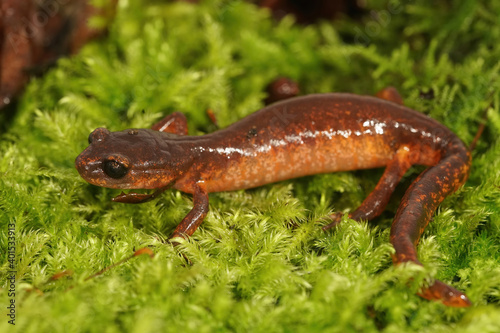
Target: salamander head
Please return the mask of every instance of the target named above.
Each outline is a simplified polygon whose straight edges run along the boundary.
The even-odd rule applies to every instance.
[[[164,187],[170,184],[180,177],[193,164],[191,155],[180,141],[174,140],[179,136],[171,134],[145,129],[131,129],[119,132],[111,132],[104,128],[98,128],[89,135],[89,146],[76,158],[75,165],[82,178],[94,185],[111,188],[130,189],[156,189]]]

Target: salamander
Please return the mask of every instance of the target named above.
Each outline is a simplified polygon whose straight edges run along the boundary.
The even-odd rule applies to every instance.
[[[274,103],[283,100],[295,97],[300,93],[300,89],[297,83],[289,78],[285,77],[279,77],[271,82],[266,88],[266,91],[268,95],[265,101],[266,105]]]
[[[393,257],[394,264],[413,262],[419,265],[416,247],[423,232],[435,211],[444,198],[457,190],[467,180],[471,163],[471,154],[463,142],[448,128],[427,116],[404,106],[398,93],[387,88],[375,97],[341,93],[315,94],[292,98],[272,104],[223,129],[200,136],[189,136],[185,115],[176,112],[166,117],[149,129],[129,129],[113,133],[104,128],[97,128],[89,136],[89,145],[77,158],[75,164],[79,173],[87,182],[99,186],[121,189],[155,189],[153,194],[123,193],[112,200],[119,202],[138,203],[153,199],[166,189],[170,187],[193,195],[193,208],[176,228],[171,237],[189,237],[200,226],[209,209],[209,193],[253,188],[266,184],[314,174],[385,167],[385,171],[374,189],[357,209],[348,215],[355,220],[370,220],[381,214],[397,184],[412,165],[428,166],[412,183],[404,194],[391,226],[390,241],[396,251]],[[447,306],[464,307],[471,305],[467,295],[436,279],[432,284],[420,290],[419,295],[430,300],[439,300]],[[328,229],[339,223],[342,214],[332,214],[332,223],[322,229]]]

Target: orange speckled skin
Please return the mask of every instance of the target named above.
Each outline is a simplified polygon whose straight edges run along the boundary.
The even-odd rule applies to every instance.
[[[445,197],[458,189],[467,178],[471,161],[469,150],[450,130],[425,115],[400,105],[397,98],[383,97],[392,101],[367,96],[333,93],[298,97],[273,104],[224,129],[202,136],[188,136],[185,118],[177,113],[167,117],[151,129],[135,129],[112,133],[105,129],[96,129],[89,137],[90,146],[76,159],[76,167],[83,178],[93,184],[112,188],[135,189],[164,189],[170,186],[193,195],[194,207],[174,231],[173,237],[191,235],[201,223],[208,210],[208,193],[250,188],[287,179],[320,173],[386,167],[384,174],[374,190],[350,217],[357,220],[374,218],[383,211],[396,185],[411,165],[417,164],[429,166],[412,184],[401,201],[391,231],[391,241],[395,248],[394,263],[412,261],[418,264],[416,248],[419,238],[437,207]],[[471,303],[464,294],[439,281],[419,292],[426,299],[438,299],[448,306],[467,306]],[[127,202],[140,202],[148,200],[152,196],[131,194],[121,195],[116,201]],[[340,214],[332,215],[333,222],[328,228],[339,222]]]

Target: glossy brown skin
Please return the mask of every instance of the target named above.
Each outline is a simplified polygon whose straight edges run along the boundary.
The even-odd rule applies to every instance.
[[[457,190],[467,179],[471,160],[469,151],[459,138],[443,125],[420,113],[400,105],[400,100],[391,93],[385,99],[347,94],[319,94],[295,98],[273,104],[224,129],[202,136],[188,136],[185,118],[179,112],[169,116],[151,129],[135,129],[112,133],[100,127],[89,136],[90,146],[76,159],[76,167],[83,178],[92,184],[111,188],[134,189],[159,189],[154,195],[123,194],[114,201],[133,203],[147,201],[169,186],[193,195],[194,207],[174,231],[172,237],[191,236],[208,212],[208,193],[250,188],[287,179],[320,173],[387,167],[378,184],[357,210],[348,215],[355,220],[369,220],[382,213],[395,187],[410,166],[418,164],[429,166],[411,185],[402,199],[391,229],[391,241],[396,251],[393,259],[395,264],[411,261],[421,265],[417,258],[416,246],[433,213],[446,196]],[[463,293],[437,280],[419,293],[423,298],[441,300],[445,305],[459,307],[469,306],[470,302]],[[333,223],[323,229],[331,228],[340,221],[341,214],[333,214]]]

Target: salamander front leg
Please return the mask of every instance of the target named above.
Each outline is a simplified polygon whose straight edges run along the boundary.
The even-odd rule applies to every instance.
[[[209,208],[209,200],[208,193],[204,185],[205,184],[201,182],[194,185],[196,186],[195,190],[193,194],[193,208],[186,216],[177,227],[173,233],[170,238],[191,236],[201,224],[206,216]]]
[[[175,112],[165,117],[161,120],[152,126],[152,130],[158,131],[180,135],[188,135],[188,130],[187,121],[185,115],[179,112]]]
[[[404,105],[403,99],[395,87],[387,87],[377,92],[376,97],[389,101],[393,102],[397,104]]]
[[[364,220],[370,220],[381,214],[387,205],[392,194],[396,186],[409,168],[412,165],[410,157],[410,149],[406,145],[397,150],[393,158],[388,164],[383,174],[375,188],[357,209],[349,214],[349,218],[353,219],[357,221]],[[323,227],[323,231],[336,226],[340,221],[343,213],[337,213],[330,216],[332,217],[333,222],[328,225]]]

